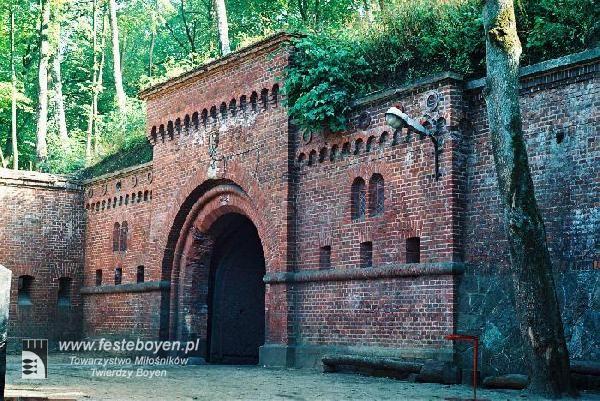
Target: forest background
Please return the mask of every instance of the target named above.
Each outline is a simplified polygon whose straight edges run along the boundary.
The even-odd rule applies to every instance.
[[[136,96],[140,90],[195,68],[211,60],[283,30],[305,34],[298,42],[293,64],[288,68],[285,88],[292,118],[304,130],[329,129],[343,131],[352,101],[363,94],[449,69],[473,78],[485,75],[485,43],[480,0],[70,0],[0,0],[0,164],[4,167],[72,174],[87,177],[152,160],[152,149],[146,138],[145,106]],[[518,30],[524,49],[521,64],[525,65],[598,46],[600,33],[600,9],[594,0],[519,0],[516,4]]]

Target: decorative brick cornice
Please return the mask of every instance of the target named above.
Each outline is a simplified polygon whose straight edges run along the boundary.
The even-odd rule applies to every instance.
[[[131,174],[146,169],[151,169],[153,161],[137,165],[126,168],[120,170],[105,174],[85,180],[82,183],[86,186],[92,184],[96,184],[104,181],[108,181],[117,178],[130,175]]]
[[[464,78],[462,75],[449,71],[441,73],[428,76],[421,79],[415,80],[405,85],[396,88],[386,89],[368,94],[356,100],[351,106],[355,109],[375,103],[380,103],[403,96],[409,93],[417,91],[425,91],[429,86],[446,82],[462,82]]]
[[[531,65],[522,67],[520,71],[521,89],[529,89],[534,86],[546,85],[561,80],[600,71],[600,47],[577,53],[572,54]],[[465,86],[466,90],[474,90],[483,88],[485,84],[485,77],[467,82]]]

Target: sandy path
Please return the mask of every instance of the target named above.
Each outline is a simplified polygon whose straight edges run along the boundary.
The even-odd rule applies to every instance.
[[[350,374],[324,374],[309,370],[283,369],[269,369],[252,366],[226,366],[218,365],[141,367],[146,371],[158,371],[161,377],[136,377],[138,366],[129,365],[110,367],[114,369],[122,368],[126,371],[132,371],[132,377],[92,377],[92,366],[72,366],[64,355],[50,356],[49,378],[45,380],[21,380],[19,356],[9,356],[7,383],[11,391],[37,390],[50,395],[58,396],[62,395],[83,400],[96,400],[141,401],[212,400],[227,401],[231,400],[260,401],[291,400],[300,401],[318,400],[327,401],[358,400],[443,400],[448,397],[468,398],[473,392],[468,386],[448,386],[433,384],[416,384],[384,378],[367,377]],[[532,400],[516,391],[482,391],[477,394],[490,401],[511,400]],[[600,394],[584,394],[580,400],[600,400]]]

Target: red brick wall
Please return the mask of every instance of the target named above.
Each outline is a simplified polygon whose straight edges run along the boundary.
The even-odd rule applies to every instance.
[[[331,268],[342,270],[360,267],[360,243],[372,242],[374,270],[406,263],[406,238],[420,237],[420,263],[461,262],[462,244],[458,228],[464,188],[460,165],[464,160],[461,145],[460,123],[463,111],[462,92],[456,77],[444,75],[418,85],[374,96],[358,108],[353,119],[355,127],[348,132],[315,136],[308,143],[299,137],[296,160],[298,171],[297,197],[297,250],[299,271],[319,269],[319,249],[324,246],[331,246]],[[413,277],[350,279],[325,283],[304,283],[296,289],[297,341],[302,344],[370,345],[403,348],[437,348],[450,346],[442,337],[454,331],[454,289],[452,275],[436,278],[417,275]],[[434,174],[433,146],[429,139],[420,140],[415,134],[406,142],[406,132],[395,132],[385,122],[384,112],[394,104],[401,104],[408,115],[420,117],[426,114],[435,119],[444,118],[444,143],[440,161],[440,178],[436,180]],[[369,182],[374,173],[381,174],[384,180],[385,205],[383,214],[373,217],[368,210],[365,218],[353,220],[351,214],[351,186],[356,177],[361,177],[367,185],[367,206],[370,201]],[[426,111],[426,99],[434,92],[439,95],[439,104],[434,111]],[[372,123],[363,129],[357,127],[358,117],[366,112]],[[350,155],[339,155],[345,144],[350,144]],[[366,146],[371,140],[373,146],[367,151]],[[309,162],[313,153],[315,162]],[[332,156],[335,146],[339,150]]]
[[[81,187],[68,182],[63,178],[46,174],[0,169],[0,254],[0,264],[12,270],[9,338],[9,348],[20,349],[19,338],[47,338],[51,340],[79,337],[81,329],[81,298],[79,292],[82,280],[85,218],[83,211],[83,197]],[[18,278],[23,275],[34,276],[31,292],[31,305],[18,305]],[[61,277],[71,278],[71,306],[58,306],[58,282]]]
[[[264,246],[268,273],[315,268],[320,239],[333,247],[333,267],[340,269],[357,267],[359,242],[372,241],[374,245],[374,268],[404,263],[404,239],[420,235],[423,245],[422,262],[456,261],[460,259],[460,239],[453,231],[460,208],[458,179],[450,166],[454,164],[457,150],[452,136],[457,129],[462,112],[461,95],[453,77],[447,76],[415,88],[407,88],[402,97],[375,101],[363,107],[370,112],[373,122],[367,131],[355,130],[346,134],[314,139],[309,144],[301,145],[297,134],[289,147],[286,108],[270,103],[266,110],[235,117],[219,118],[217,124],[204,128],[201,117],[199,130],[195,129],[192,116],[190,128],[184,127],[187,117],[220,104],[254,91],[261,94],[261,87],[271,89],[287,62],[287,51],[269,48],[202,74],[177,88],[149,95],[148,104],[150,138],[156,141],[153,166],[153,219],[151,237],[154,266],[162,264],[163,280],[172,280],[171,309],[171,335],[180,336],[187,330],[196,334],[204,332],[205,318],[189,316],[196,289],[189,286],[193,279],[184,272],[193,258],[185,230],[193,226],[204,231],[210,227],[211,215],[234,205],[223,205],[223,201],[208,203],[195,217],[192,205],[183,215],[177,214],[188,204],[201,205],[204,192],[193,192],[210,179],[239,185],[245,194],[250,216],[257,226]],[[293,165],[302,153],[308,154],[315,146],[317,152],[337,141],[341,150],[344,141],[352,143],[361,136],[365,144],[371,134],[379,138],[385,129],[383,113],[392,102],[402,101],[408,113],[422,114],[426,98],[435,89],[441,96],[440,105],[431,117],[444,117],[447,122],[448,138],[442,158],[442,176],[438,182],[434,178],[430,142],[413,139],[410,144],[392,144],[394,134],[388,130],[388,141],[367,154],[363,152],[332,163],[328,161],[315,166]],[[300,330],[292,316],[304,313],[311,296],[298,295],[291,306],[286,282],[271,282],[267,288],[267,343],[285,343],[290,340],[311,342],[312,331],[320,329],[320,323],[307,320]],[[350,185],[355,177],[362,176],[368,181],[374,172],[382,174],[386,183],[386,210],[383,216],[356,223],[350,223],[349,212]],[[432,337],[448,333],[452,328],[453,288],[444,300],[420,314],[414,310],[401,314],[404,319],[413,318]],[[211,172],[208,142],[218,128],[219,138],[216,172]],[[441,327],[430,321],[439,313],[445,314],[448,321]],[[318,306],[318,312],[326,316],[332,308],[326,300]],[[413,297],[427,299],[428,293],[416,286]],[[295,209],[290,211],[285,204],[292,195]],[[415,280],[403,278],[396,285],[409,285]],[[165,248],[173,250],[173,259],[165,258]],[[412,339],[414,346],[425,346],[428,342]],[[355,324],[357,331],[364,331],[368,323]],[[348,311],[339,311],[338,318],[348,317]],[[438,291],[445,291],[447,286],[439,284]],[[177,129],[176,119],[181,121],[182,129]],[[375,281],[367,284],[373,288],[379,284]],[[333,335],[328,341],[337,343]],[[287,220],[295,224],[287,227]],[[390,300],[392,306],[399,300]]]
[[[160,291],[142,292],[130,292],[125,289],[121,292],[115,293],[92,293],[84,294],[84,324],[83,328],[85,337],[93,337],[97,338],[104,337],[117,339],[130,338],[138,338],[157,339],[160,325],[160,311],[161,295]]]
[[[86,183],[85,208],[87,217],[84,280],[84,287],[95,287],[96,270],[102,270],[102,284],[109,287],[115,284],[115,268],[122,268],[122,284],[136,283],[138,266],[144,266],[144,281],[156,281],[160,278],[156,271],[149,268],[148,250],[151,216],[153,171],[150,164],[114,174],[97,178]],[[159,294],[150,293],[126,292],[116,293],[84,293],[84,332],[86,336],[106,336],[129,335],[152,337],[157,335],[159,323],[151,324],[158,319]],[[127,222],[127,251],[113,251],[113,231],[115,223]],[[158,315],[154,319],[152,313]]]
[[[289,121],[282,91],[274,96],[290,56],[289,36],[280,34],[143,93],[147,101],[148,135],[154,146],[154,162],[84,182],[85,190],[56,176],[0,170],[0,263],[12,270],[11,336],[61,338],[78,336],[204,338],[207,334],[208,267],[213,249],[212,225],[227,213],[243,214],[254,223],[263,246],[266,266],[266,344],[295,347],[299,356],[303,348],[360,347],[396,354],[412,350],[418,356],[448,357],[455,348],[442,337],[450,332],[477,333],[482,339],[482,362],[490,372],[505,373],[518,368],[519,346],[510,293],[508,262],[481,85],[447,73],[357,101],[348,132],[302,137]],[[524,70],[522,97],[523,120],[537,197],[545,220],[569,347],[573,358],[599,357],[597,299],[599,226],[598,189],[600,178],[598,56],[575,56]],[[406,131],[394,133],[384,120],[385,110],[398,103],[413,117],[427,116],[442,123],[443,137],[439,180],[434,179],[433,143],[414,134],[405,142]],[[380,215],[351,220],[351,185],[358,176],[368,185],[374,173],[384,178],[384,212]],[[17,278],[25,273],[34,276],[33,306],[16,305]],[[58,277],[73,277],[72,307],[57,307]],[[127,221],[127,251],[113,251],[113,226]],[[406,238],[420,237],[420,264],[407,264]],[[361,267],[361,243],[372,243],[372,267]],[[327,270],[320,267],[320,247],[331,248],[331,264]],[[469,367],[468,349],[458,347],[461,363]],[[137,266],[145,266],[145,283],[136,283]],[[122,285],[114,286],[115,267],[123,268]],[[429,107],[427,100],[434,93],[440,97],[437,107]],[[98,269],[103,271],[103,286],[94,285]],[[251,102],[253,92],[258,97],[255,111]],[[247,102],[245,112],[239,106],[244,95]]]
[[[598,256],[594,251],[593,241],[598,241],[598,196],[600,173],[599,157],[600,153],[599,127],[600,113],[598,74],[599,65],[597,60],[563,66],[555,71],[542,72],[523,78],[521,94],[522,119],[527,143],[527,150],[535,188],[535,194],[543,215],[552,256],[559,268],[591,269]],[[491,149],[485,104],[481,88],[476,88],[468,92],[469,106],[469,120],[473,126],[469,146],[471,152],[468,165],[469,185],[466,220],[466,250],[468,261],[490,263],[507,266],[508,260],[507,242],[502,228],[499,201],[496,188],[496,176]],[[556,139],[560,136],[564,137],[561,142]]]
[[[305,156],[306,161],[296,164],[299,168],[297,197],[298,207],[298,261],[302,269],[318,268],[318,252],[321,245],[332,245],[332,266],[340,268],[357,266],[360,242],[373,241],[374,266],[405,263],[405,238],[417,236],[421,238],[421,262],[460,261],[461,244],[453,231],[455,219],[461,205],[456,198],[460,189],[457,173],[451,168],[459,150],[456,140],[459,114],[463,106],[452,97],[461,94],[453,81],[443,79],[389,99],[374,102],[359,110],[370,114],[372,124],[365,130],[355,129],[350,132],[314,138],[309,144],[299,144],[297,159]],[[392,105],[401,103],[409,115],[420,116],[426,114],[424,107],[425,99],[433,90],[441,94],[439,109],[434,114],[447,117],[446,138],[440,161],[441,177],[436,181],[434,177],[433,146],[429,140],[420,140],[414,134],[406,144],[405,134],[400,131],[395,139],[394,132],[385,122],[384,113]],[[368,184],[374,173],[382,174],[385,184],[385,211],[381,216],[369,216],[354,222],[351,217],[351,186],[354,179],[360,176]],[[351,155],[341,157],[339,152],[346,143],[350,144]],[[318,155],[312,166],[307,163],[311,151]],[[370,137],[375,139],[371,151],[364,150]],[[330,159],[333,146],[339,149],[334,161]],[[318,154],[325,149],[325,161],[320,162]],[[357,140],[363,144],[361,150],[355,155]],[[382,135],[388,136],[385,143],[381,143]]]
[[[504,316],[498,321],[484,320],[500,309],[493,302],[506,299],[497,290],[508,278],[489,274],[506,270],[507,260],[481,89],[453,74],[442,75],[360,100],[355,106],[351,127],[345,134],[315,134],[307,141],[289,123],[283,98],[272,99],[274,85],[280,85],[289,54],[286,36],[275,37],[143,94],[147,101],[150,140],[154,143],[153,165],[88,182],[89,221],[86,236],[86,286],[93,286],[95,270],[103,267],[105,282],[113,280],[114,266],[123,264],[123,284],[134,282],[136,265],[146,266],[146,279],[155,286],[85,291],[86,335],[168,336],[181,339],[206,336],[208,273],[212,242],[210,230],[214,222],[226,213],[244,214],[255,224],[264,249],[266,264],[266,344],[305,346],[369,346],[389,350],[421,350],[423,355],[447,355],[454,347],[442,337],[455,331],[481,333],[483,348],[496,346],[497,327],[514,337],[514,317]],[[598,179],[597,105],[593,100],[597,90],[597,64],[562,68],[549,74],[542,69],[524,79],[523,114],[538,198],[547,221],[550,244],[555,260],[560,249],[569,267],[586,270],[598,259],[589,250],[598,227],[596,198]],[[384,121],[384,111],[398,102],[410,116],[427,116],[444,123],[439,180],[434,177],[433,145],[414,134],[407,143],[404,132],[395,133]],[[383,175],[385,202],[383,215],[351,220],[351,186],[354,179],[361,176],[367,184],[374,173]],[[132,193],[133,176],[153,200],[109,209],[105,204],[116,196],[116,181],[122,180],[122,193]],[[111,235],[114,221],[130,221],[130,247],[125,254],[113,252]],[[406,238],[421,237],[421,264],[406,264]],[[374,266],[360,269],[360,243],[372,242]],[[319,269],[319,249],[331,246],[331,269]],[[436,108],[428,108],[427,99],[435,92],[440,98]],[[259,96],[256,112],[250,108],[252,91]],[[247,112],[239,110],[241,96],[247,97]],[[265,89],[269,97],[264,108],[259,95]],[[561,144],[555,143],[558,132],[567,133]],[[227,104],[226,116],[220,114],[220,104]],[[467,261],[465,276],[456,274]],[[211,107],[216,107],[217,119],[210,118]],[[234,114],[229,107],[232,98],[237,106]],[[350,154],[340,155],[346,143]],[[487,363],[500,365],[494,358],[488,358]],[[566,286],[578,281],[567,277]],[[331,159],[334,146],[339,152]],[[203,110],[209,115],[205,124]]]
[[[598,76],[599,66],[597,50],[595,56],[577,54],[523,70],[521,93],[522,118],[536,198],[544,220],[567,343],[571,359],[595,360],[600,358],[600,345],[598,303],[600,224],[599,196],[600,192],[600,84]],[[459,330],[481,336],[482,367],[485,374],[493,374],[525,371],[519,329],[515,319],[507,242],[503,226],[482,86],[470,82],[467,93],[470,128],[467,146],[469,153],[467,168],[468,182],[464,226],[465,240],[466,270],[459,287],[457,323]],[[470,350],[466,349],[461,358],[465,366],[471,365]]]
[[[154,149],[154,198],[150,242],[151,268],[161,272],[163,280],[172,280],[170,331],[173,335],[185,335],[188,318],[185,306],[195,294],[184,290],[190,284],[186,279],[186,253],[175,249],[184,245],[188,229],[194,225],[205,232],[217,217],[231,210],[248,215],[257,227],[264,248],[267,271],[287,270],[289,258],[287,241],[288,201],[288,181],[285,173],[289,167],[287,115],[279,97],[276,104],[272,97],[273,88],[277,83],[287,62],[288,49],[275,42],[247,56],[235,59],[213,71],[209,71],[192,80],[185,88],[167,92],[148,99],[149,125],[169,125],[166,120],[180,118],[183,126],[181,131],[175,130],[173,139],[166,133],[164,141],[159,133]],[[286,314],[273,308],[267,315],[268,326],[278,328],[267,331],[267,335],[285,336]],[[203,109],[210,110],[214,105],[217,109],[218,121],[208,120],[206,128],[201,120],[197,129],[192,121],[188,130],[184,127],[185,116],[201,115]],[[219,112],[222,101],[229,106],[231,99],[235,99],[238,107],[242,96],[247,96],[247,109],[245,113],[238,109],[234,118],[229,110],[224,119]],[[219,134],[214,164],[209,153],[210,136]],[[251,110],[251,92],[256,92],[259,98],[256,112]],[[268,91],[269,98],[266,107],[259,101],[262,90]],[[238,186],[241,196],[237,197],[237,191],[226,185]],[[202,216],[195,215],[201,210]]]
[[[298,308],[296,315],[299,339],[300,344],[390,347],[404,349],[440,348],[448,345],[442,336],[453,331],[454,326],[453,305],[455,295],[454,291],[453,276],[391,278],[371,280],[332,281],[300,284],[295,289],[297,296]]]

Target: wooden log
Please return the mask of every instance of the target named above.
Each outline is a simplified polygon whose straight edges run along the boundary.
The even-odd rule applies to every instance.
[[[584,361],[570,361],[570,369],[572,373],[583,375],[600,376],[600,362]]]
[[[458,370],[452,363],[433,360],[427,360],[424,364],[420,372],[416,378],[417,382],[437,383],[446,384],[456,384],[460,382]]]
[[[419,363],[400,360],[402,359],[371,356],[349,355],[339,355],[327,355],[323,356],[322,360],[324,367],[324,372],[334,372],[339,365],[373,369],[378,370],[389,370],[408,374],[411,373],[418,373],[421,369],[423,365]]]
[[[10,270],[1,265],[0,266],[0,401],[4,401],[5,378],[6,372],[6,362],[7,340],[7,333],[9,321],[10,291],[12,274]]]
[[[492,376],[486,377],[483,381],[483,386],[487,388],[504,389],[511,389],[520,390],[525,388],[529,384],[529,379],[527,375],[519,374],[506,374],[508,375],[496,376]]]
[[[588,375],[584,375],[575,373],[571,373],[571,378],[576,387],[581,390],[600,390],[600,376]]]

